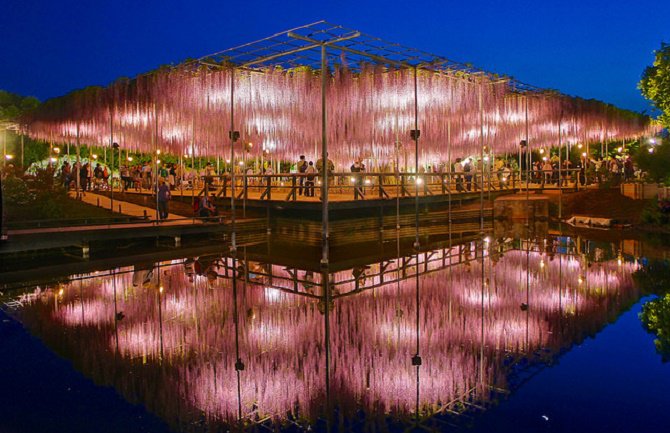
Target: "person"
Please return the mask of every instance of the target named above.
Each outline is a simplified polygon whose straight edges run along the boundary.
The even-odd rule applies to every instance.
[[[537,161],[532,165],[534,183],[538,184],[542,183],[542,173],[541,175],[542,169],[542,163],[541,161]]]
[[[151,166],[148,162],[144,162],[141,168],[141,175],[142,183],[141,187],[144,188],[149,189],[151,184],[151,174],[152,170]]]
[[[566,160],[563,160],[563,172],[561,178],[561,185],[567,186],[571,177],[572,162],[568,159],[564,159]]]
[[[462,192],[464,191],[463,184],[463,179],[462,175],[463,171],[463,167],[461,158],[457,158],[454,164],[453,169],[457,192]]]
[[[168,215],[168,202],[171,198],[170,190],[167,184],[164,179],[160,179],[160,184],[158,188],[157,195],[158,210],[159,214],[159,219],[162,220],[167,219]]]
[[[87,187],[90,192],[93,188],[94,170],[92,164],[88,163],[87,166]]]
[[[207,188],[211,187],[214,181],[215,173],[215,171],[211,163],[208,162],[206,165],[204,174],[204,178],[205,184]]]
[[[306,176],[305,187],[305,196],[310,197],[314,197],[314,182],[315,174],[317,171],[314,165],[313,161],[309,161],[308,166],[305,172]]]
[[[69,190],[70,186],[71,176],[71,167],[68,161],[65,161],[61,169],[61,181],[66,190]]]
[[[506,162],[501,158],[496,158],[498,159],[494,159],[494,165],[493,169],[497,174],[498,182],[500,186],[504,183],[503,178],[505,178],[504,173],[504,169],[506,165]]]
[[[212,193],[211,196],[203,195],[200,201],[199,211],[199,216],[203,218],[207,218],[212,217],[218,215],[218,213],[214,201],[215,197]]]
[[[248,187],[257,185],[256,184],[256,180],[254,177],[254,170],[252,166],[250,166],[246,169],[245,173],[246,179],[246,184]]]
[[[610,162],[610,171],[612,175],[612,180],[614,185],[618,185],[620,183],[621,177],[621,168],[619,164],[619,162],[616,158],[612,158]]]
[[[509,188],[512,172],[509,164],[505,163],[502,168],[502,177],[501,179],[503,188],[504,187]]]
[[[585,185],[586,178],[586,174],[585,163],[584,159],[581,159],[576,168],[579,169],[578,174],[578,181],[580,185]]]
[[[357,173],[353,176],[354,186],[354,199],[358,201],[359,197],[363,200],[364,196],[362,189],[362,177],[359,173],[361,173],[364,169],[360,159],[356,159],[353,165],[351,165],[350,169],[352,173]]]
[[[333,172],[334,170],[334,164],[330,158],[328,153],[326,154],[327,162],[327,166],[328,172],[329,174]],[[318,173],[321,173],[323,169],[323,160],[324,159],[320,158],[317,160],[316,167]]]
[[[303,188],[305,179],[304,175],[307,169],[308,165],[307,161],[305,159],[305,155],[300,155],[299,160],[297,164],[297,170],[300,175],[299,180],[298,195],[303,195]]]
[[[624,162],[623,168],[624,174],[624,179],[625,181],[629,181],[633,180],[635,171],[633,162],[631,157],[627,156]]]
[[[105,187],[105,189],[110,189],[112,184],[110,177],[110,172],[106,164],[103,168],[103,183]]]
[[[545,159],[542,169],[544,174],[544,180],[543,185],[546,184],[550,184],[551,182],[552,177],[553,167],[549,159]]]
[[[88,174],[89,170],[88,169],[89,163],[84,163],[79,170],[79,174],[81,190],[85,192],[87,190],[88,186],[88,181],[89,179]]]
[[[131,177],[133,185],[134,185],[135,191],[141,191],[142,178],[140,177],[142,176],[141,169],[137,164],[136,166],[134,166],[131,172]]]
[[[463,172],[465,173],[465,177],[466,187],[467,191],[472,191],[472,183],[473,175],[471,174],[472,170],[472,167],[471,162],[468,158],[463,166]]]
[[[167,183],[168,171],[167,167],[165,163],[163,163],[158,170],[159,178],[165,180]]]
[[[171,190],[174,190],[176,185],[176,171],[175,166],[173,163],[169,165],[168,174],[168,183]]]
[[[93,187],[94,190],[98,190],[102,182],[103,176],[103,170],[100,164],[101,163],[97,163],[95,168],[94,171],[94,179],[95,179]]]
[[[126,191],[130,189],[132,182],[132,177],[130,176],[130,172],[127,166],[125,164],[120,167],[120,176],[122,181],[123,191]]]

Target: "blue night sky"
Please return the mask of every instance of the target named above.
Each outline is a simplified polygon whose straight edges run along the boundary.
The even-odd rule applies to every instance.
[[[524,82],[588,98],[595,98],[637,111],[649,110],[649,104],[640,96],[636,86],[643,69],[653,61],[653,52],[663,41],[670,42],[670,0],[631,0],[493,1],[361,1],[320,2],[316,1],[235,1],[119,0],[114,1],[70,0],[4,0],[0,20],[0,88],[42,99],[60,95],[88,85],[109,83],[120,76],[133,76],[163,64],[176,63],[188,57],[199,57],[294,27],[323,19],[388,40],[427,51],[494,72],[510,75]]]

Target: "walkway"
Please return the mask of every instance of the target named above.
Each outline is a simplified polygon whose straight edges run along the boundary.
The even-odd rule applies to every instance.
[[[154,208],[147,207],[115,199],[113,202],[113,211],[130,216],[144,219],[155,220],[157,215],[157,210]],[[111,198],[104,195],[98,194],[91,192],[86,192],[81,195],[81,201],[90,205],[101,207],[107,209],[112,209],[112,202]],[[182,216],[173,214],[169,214],[166,221],[161,222],[162,225],[168,225],[176,223],[182,224],[187,220],[200,223],[202,222],[193,218],[186,218]],[[71,198],[76,198],[76,192],[70,192]]]

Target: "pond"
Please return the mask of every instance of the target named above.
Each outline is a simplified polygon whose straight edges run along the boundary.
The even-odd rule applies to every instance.
[[[670,422],[670,368],[655,351],[654,336],[645,331],[638,317],[642,304],[652,299],[633,275],[647,264],[639,243],[630,241],[604,242],[558,232],[522,237],[491,232],[424,244],[418,253],[398,242],[380,242],[372,252],[343,246],[327,270],[319,267],[318,255],[308,248],[253,242],[231,254],[215,248],[196,256],[146,259],[120,266],[103,267],[41,280],[38,270],[32,279],[5,288],[1,354],[3,394],[0,398],[0,431],[166,431],[189,432],[238,430],[331,431],[621,431],[665,431]]]

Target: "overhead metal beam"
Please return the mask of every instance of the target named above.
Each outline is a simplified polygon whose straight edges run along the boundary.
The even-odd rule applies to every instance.
[[[339,45],[335,45],[336,43],[355,38],[360,36],[361,32],[357,32],[353,35],[348,37],[339,38],[331,41],[323,42],[327,45],[333,48],[342,50],[348,52],[366,57],[377,61],[383,63],[391,64],[403,67],[408,65],[406,63],[400,62],[381,56]],[[318,41],[289,31],[288,35],[294,38],[313,43],[321,43]]]
[[[291,50],[282,52],[275,54],[259,58],[252,61],[247,62],[240,65],[242,67],[247,67],[256,64],[262,63],[292,54],[313,49],[319,48],[321,44],[313,44],[311,45],[305,46]]]
[[[247,67],[253,65],[262,63],[293,54],[318,48],[323,44],[330,45],[334,43],[352,39],[360,36],[360,32],[356,32],[352,35],[327,41],[321,42],[308,38],[303,37],[292,32],[288,32],[287,36],[297,39],[306,40],[312,44],[279,53],[266,56],[241,64],[240,67]]]

